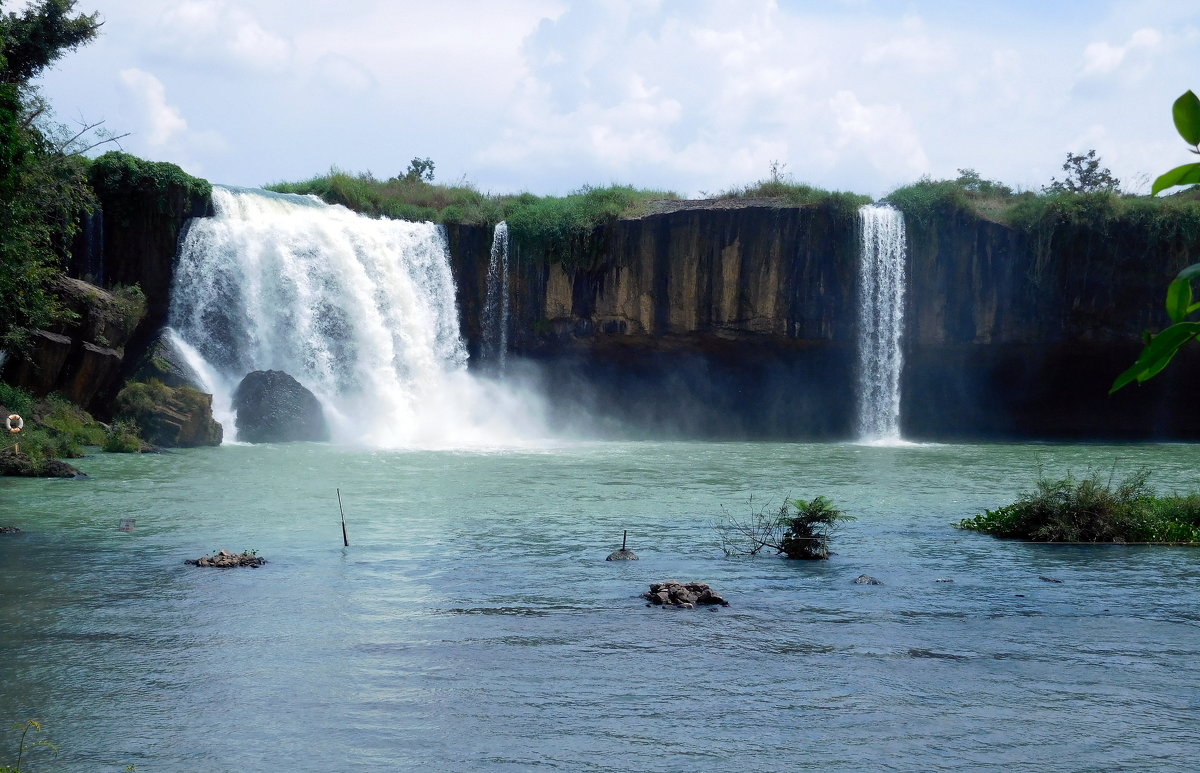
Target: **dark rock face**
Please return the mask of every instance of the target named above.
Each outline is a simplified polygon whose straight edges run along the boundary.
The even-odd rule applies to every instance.
[[[86,410],[102,417],[111,416],[111,404],[121,385],[125,346],[144,312],[142,306],[94,285],[64,276],[56,280],[53,290],[64,306],[76,315],[75,319],[61,324],[52,330],[34,331],[33,346],[27,359],[11,358],[3,372],[4,380],[29,390],[36,396],[57,392]]]
[[[1140,332],[1160,328],[1168,322],[1162,310],[1165,289],[1178,270],[1196,259],[1183,237],[1166,239],[1133,222],[1114,222],[1103,232],[1070,223],[1037,236],[960,212],[944,214],[928,225],[909,224],[910,249],[901,412],[904,436],[916,439],[1004,438],[1093,439],[1200,438],[1200,405],[1188,397],[1200,375],[1200,353],[1186,346],[1169,368],[1149,383],[1107,395],[1115,376],[1132,364],[1141,348]]]
[[[202,389],[201,381],[199,377],[187,362],[170,337],[160,330],[143,351],[134,368],[133,379],[140,381],[158,380],[170,387],[188,386],[197,389]]]
[[[728,602],[718,594],[712,591],[708,584],[698,582],[682,583],[672,580],[664,582],[651,584],[649,592],[641,595],[651,604],[691,609],[698,605],[712,605],[729,606]]]
[[[855,433],[859,248],[856,219],[832,208],[755,205],[714,210],[679,202],[675,210],[601,226],[567,262],[548,261],[535,248],[512,244],[510,266],[512,355],[532,360],[559,423],[600,415],[632,435],[793,439],[844,439]],[[1023,231],[962,212],[940,212],[928,223],[909,222],[901,422],[904,436],[914,439],[1200,439],[1200,402],[1188,397],[1200,378],[1200,347],[1186,347],[1168,369],[1148,384],[1107,395],[1112,379],[1137,358],[1141,330],[1164,327],[1163,298],[1168,282],[1200,252],[1193,237],[1162,235],[1131,220],[1104,228],[1060,223],[1051,233]],[[447,231],[466,341],[477,352],[492,231],[488,227],[449,225]]]
[[[102,272],[107,286],[139,284],[147,297],[147,324],[155,331],[165,323],[178,243],[188,219],[212,214],[211,196],[199,194],[180,185],[172,185],[161,191],[152,187],[112,186],[98,185],[97,192],[103,213],[102,245],[103,263]]]
[[[236,412],[237,437],[240,441],[255,443],[301,441],[324,441],[329,439],[329,431],[319,402],[313,394],[291,376],[281,371],[253,371],[245,377],[234,392],[233,405]]]

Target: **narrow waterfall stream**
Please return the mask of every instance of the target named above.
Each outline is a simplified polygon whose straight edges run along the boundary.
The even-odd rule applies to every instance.
[[[482,322],[482,357],[494,372],[504,373],[507,356],[510,300],[509,295],[509,237],[507,223],[502,221],[496,225],[491,250],[487,278],[485,307]]]
[[[334,441],[386,447],[442,447],[507,444],[543,435],[538,404],[528,395],[472,376],[466,370],[467,352],[460,335],[454,283],[443,229],[435,224],[368,218],[309,197],[216,187],[213,197],[216,216],[194,221],[180,250],[168,323],[199,361],[196,371],[209,376],[215,412],[228,418],[231,392],[248,371],[270,369],[285,370],[315,394],[323,407]]]
[[[902,366],[901,340],[904,321],[903,317],[905,278],[906,241],[903,217],[899,211],[889,206],[867,205],[858,211],[861,248],[859,312],[858,415],[858,435],[861,442],[884,444],[900,442],[900,381]]]

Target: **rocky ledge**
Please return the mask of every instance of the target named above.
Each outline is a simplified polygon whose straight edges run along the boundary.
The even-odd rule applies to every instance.
[[[83,478],[88,477],[71,465],[57,459],[37,460],[24,453],[19,453],[10,448],[0,451],[0,476],[37,477],[49,478],[53,477],[62,478]]]
[[[253,553],[246,553],[234,554],[226,550],[221,550],[210,556],[206,556],[192,560],[187,560],[186,563],[194,566],[220,568],[228,568],[245,567],[258,568],[266,563],[266,559],[258,556]]]
[[[666,582],[650,584],[650,592],[642,594],[644,598],[652,604],[690,609],[698,605],[712,605],[729,606],[728,602],[718,594],[712,591],[707,583],[696,582],[682,583],[672,580]]]

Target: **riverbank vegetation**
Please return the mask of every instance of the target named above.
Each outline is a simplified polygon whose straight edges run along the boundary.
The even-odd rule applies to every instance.
[[[46,102],[31,82],[62,56],[95,38],[99,25],[98,14],[72,16],[74,0],[44,0],[18,12],[0,13],[0,299],[0,349],[20,352],[29,347],[31,331],[71,315],[48,289],[64,262],[64,258],[79,225],[78,214],[92,209],[95,199],[87,179],[84,152],[112,138],[98,124],[84,125],[80,130],[55,123]]]
[[[1039,477],[1031,491],[1021,495],[1016,502],[960,521],[956,527],[1001,537],[1046,542],[1139,542],[1200,543],[1200,493],[1158,496],[1149,485],[1150,470],[1141,468],[1116,481],[1114,473],[1104,474],[1094,469],[1082,478],[1069,474],[1061,478]]]

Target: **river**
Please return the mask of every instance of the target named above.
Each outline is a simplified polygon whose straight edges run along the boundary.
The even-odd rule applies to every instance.
[[[35,755],[28,770],[263,771],[523,770],[622,771],[935,770],[1031,767],[1041,770],[1185,769],[1200,725],[1200,549],[1030,545],[954,530],[951,522],[1009,501],[1038,474],[1151,465],[1160,492],[1195,487],[1200,446],[941,445],[886,447],[802,443],[557,443],[522,450],[376,451],[321,444],[222,447],[143,456],[99,455],[78,461],[91,478],[79,481],[0,480],[0,520],[24,531],[0,537],[0,719],[39,718],[61,751],[56,761]],[[857,518],[837,534],[828,563],[723,556],[713,527],[724,511],[739,516],[782,497],[828,495]],[[727,609],[647,609],[638,593],[662,579],[706,580],[732,603]],[[257,551],[270,561],[262,569],[205,570],[182,563],[220,548]],[[638,562],[604,562],[627,528]],[[335,488],[341,488],[351,545],[343,548]],[[861,572],[881,579],[881,587],[852,584]],[[136,519],[132,533],[118,530],[121,518]]]

